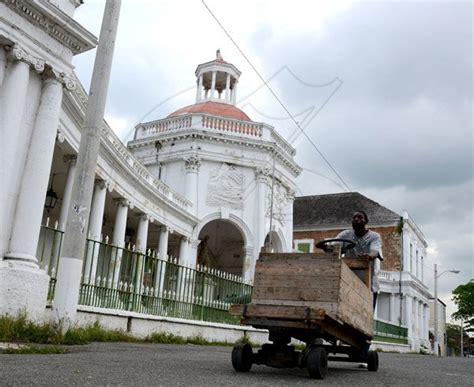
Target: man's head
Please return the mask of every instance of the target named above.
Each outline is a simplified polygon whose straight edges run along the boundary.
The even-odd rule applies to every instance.
[[[352,219],[352,226],[354,230],[365,230],[365,227],[368,222],[368,218],[367,214],[363,211],[361,210],[357,210],[359,211],[354,212]]]

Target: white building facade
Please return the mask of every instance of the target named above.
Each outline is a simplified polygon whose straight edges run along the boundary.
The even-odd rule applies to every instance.
[[[101,144],[95,177],[95,186],[86,227],[88,238],[82,271],[79,299],[79,310],[100,314],[112,309],[119,312],[122,323],[137,312],[148,315],[206,319],[205,311],[224,314],[232,297],[248,294],[258,253],[265,244],[274,251],[290,251],[292,243],[292,216],[294,180],[301,170],[293,159],[295,151],[271,126],[253,121],[235,105],[240,72],[218,54],[215,60],[198,66],[196,103],[172,114],[164,119],[138,125],[134,139],[127,148],[104,121],[101,131]],[[88,96],[73,73],[72,57],[96,46],[97,39],[72,19],[74,11],[81,1],[14,0],[0,3],[0,97],[1,163],[0,314],[25,312],[33,319],[40,320],[47,317],[45,306],[54,302],[55,281],[68,211],[75,210],[71,198],[72,183],[76,168],[75,163]]]

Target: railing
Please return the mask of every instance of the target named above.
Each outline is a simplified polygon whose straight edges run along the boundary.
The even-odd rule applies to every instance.
[[[112,131],[111,129],[104,125],[102,128],[102,141],[104,145],[108,145],[114,149],[123,159],[131,170],[132,174],[141,178],[143,182],[150,185],[157,190],[158,194],[163,196],[166,199],[170,201],[181,209],[188,210],[192,203],[184,196],[173,190],[159,179],[155,177],[139,162],[135,158]]]
[[[385,342],[403,344],[408,344],[408,328],[401,326],[378,320],[374,320],[374,340]]]
[[[214,129],[225,132],[241,134],[258,137],[262,137],[262,124],[249,122],[245,121],[235,120],[211,116],[207,115],[202,115],[202,128]]]
[[[195,127],[214,130],[218,132],[225,132],[248,136],[252,138],[255,137],[262,137],[263,124],[227,118],[205,114],[190,114],[185,116],[162,119],[143,124],[139,124],[136,128],[138,129],[136,140],[167,132],[172,132],[177,130]],[[194,116],[196,119],[192,120]]]
[[[41,226],[40,235],[37,251],[38,262],[41,269],[45,270],[50,277],[47,301],[51,302],[53,298],[55,288],[58,263],[61,249],[62,246],[63,232],[59,230],[57,222],[55,223],[54,227],[49,227],[49,218],[48,218],[45,226]]]
[[[176,259],[159,258],[155,252],[149,251],[145,254],[132,248],[122,248],[98,241],[88,240],[84,260],[79,298],[79,304],[83,305],[110,309],[130,311],[147,314],[223,323],[239,324],[239,318],[229,315],[228,310],[231,303],[250,303],[252,286],[244,283],[241,277],[214,269],[198,266],[195,270],[178,264]],[[42,237],[38,251],[45,252],[45,256],[41,255],[41,261],[51,277],[48,300],[53,301],[58,259],[61,248],[41,248],[41,246],[49,246],[62,239],[62,232],[48,227],[42,227]]]
[[[274,141],[283,151],[292,156],[296,155],[296,150],[282,137],[273,129],[272,128],[271,135],[272,141]]]

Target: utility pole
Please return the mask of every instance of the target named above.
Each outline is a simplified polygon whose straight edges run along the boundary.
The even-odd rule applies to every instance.
[[[268,250],[270,250],[266,252],[272,253],[272,246],[273,242],[272,238],[273,220],[273,215],[274,195],[275,175],[275,154],[273,153],[272,173],[271,195],[270,206],[270,221],[269,230],[270,228],[269,237],[269,245]],[[274,147],[273,152],[275,151],[275,144]]]
[[[460,334],[461,332],[460,343],[461,357],[464,357],[464,351],[463,334],[463,319],[461,319]]]
[[[437,265],[438,264],[434,264],[434,337],[434,346],[435,346],[434,350],[435,356],[439,356],[438,347],[438,292],[437,279],[444,274],[448,272],[456,274],[458,274],[461,272],[458,270],[446,270],[438,274]],[[443,318],[445,322],[445,317],[443,317]]]
[[[438,347],[438,304],[437,285],[438,274],[437,271],[437,264],[434,264],[434,352],[435,356],[439,356]]]
[[[95,60],[84,122],[82,129],[72,193],[71,206],[68,212],[61,257],[59,263],[53,308],[54,316],[57,322],[66,330],[74,321],[77,309],[82,269],[87,233],[89,216],[96,168],[100,145],[101,133],[111,69],[113,55],[121,5],[121,0],[106,0],[98,45]]]

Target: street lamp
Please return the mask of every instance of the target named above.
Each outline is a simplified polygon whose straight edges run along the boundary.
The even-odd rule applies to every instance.
[[[439,356],[438,349],[438,306],[437,283],[437,279],[442,275],[448,272],[455,273],[453,274],[457,274],[461,271],[457,270],[446,270],[438,274],[437,268],[437,264],[434,264],[434,348],[435,356]]]

